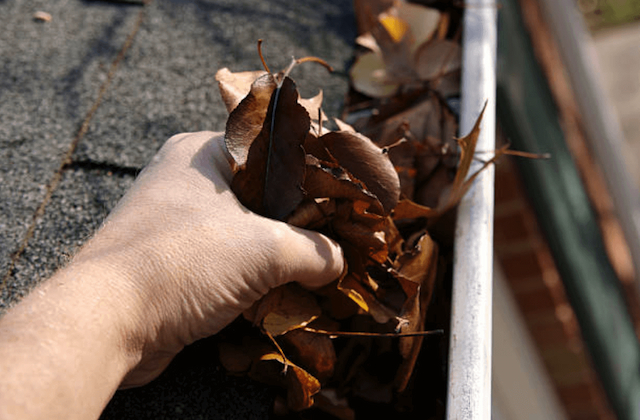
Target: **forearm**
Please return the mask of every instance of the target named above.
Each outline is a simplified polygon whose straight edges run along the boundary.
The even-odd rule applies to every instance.
[[[109,271],[97,266],[85,269],[83,265],[73,264],[42,284],[0,320],[0,410],[0,419],[86,419],[97,418],[130,368],[137,363],[135,350],[126,348],[123,331],[126,320],[122,319],[123,311],[120,305],[126,301],[115,302],[113,290],[118,281],[110,276]]]

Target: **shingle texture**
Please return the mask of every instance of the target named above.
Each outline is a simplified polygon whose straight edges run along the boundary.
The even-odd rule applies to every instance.
[[[24,296],[33,286],[56,270],[96,229],[137,175],[167,138],[182,131],[224,130],[227,114],[218,93],[215,72],[224,66],[234,71],[261,69],[255,42],[262,37],[264,54],[272,71],[285,67],[293,57],[320,56],[337,69],[333,75],[320,66],[306,65],[295,69],[293,75],[303,96],[311,96],[323,89],[325,113],[337,117],[347,88],[346,70],[353,55],[355,24],[350,0],[154,0],[143,6],[134,2],[71,0],[54,2],[43,0],[0,0],[0,238],[0,313]],[[104,413],[102,419],[268,419],[273,394],[267,387],[244,379],[227,377],[217,363],[214,339],[192,344],[158,380],[143,388],[118,392]],[[51,14],[50,22],[34,20],[34,13],[41,10]]]

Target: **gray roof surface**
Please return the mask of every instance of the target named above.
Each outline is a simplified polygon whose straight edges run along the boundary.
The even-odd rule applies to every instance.
[[[347,89],[346,69],[352,56],[355,27],[351,0],[155,0],[144,6],[130,2],[78,0],[0,0],[0,167],[0,314],[58,267],[91,235],[134,179],[136,174],[171,135],[184,131],[223,130],[227,116],[214,77],[218,68],[227,67],[234,71],[261,69],[255,42],[264,38],[263,51],[272,70],[282,68],[295,56],[315,55],[327,60],[337,71],[330,76],[321,66],[307,65],[295,69],[293,75],[304,97],[314,95],[320,87],[325,93],[325,112],[337,116]],[[255,419],[268,417],[272,391],[246,379],[225,377],[215,359],[215,348],[209,339],[189,347],[160,379],[143,388],[118,392],[105,412],[102,419]],[[53,17],[49,22],[35,20],[32,15],[41,9]]]

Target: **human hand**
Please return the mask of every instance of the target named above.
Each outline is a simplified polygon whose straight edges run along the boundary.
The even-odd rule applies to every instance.
[[[221,133],[202,132],[181,134],[169,139],[107,219],[104,226],[74,259],[73,264],[90,265],[96,262],[117,272],[117,289],[127,310],[126,347],[138,361],[122,383],[122,387],[138,386],[148,382],[160,374],[172,359],[185,345],[218,332],[272,288],[294,280],[309,288],[322,286],[337,278],[343,270],[344,262],[339,246],[318,233],[307,231],[252,213],[240,204],[230,189],[232,173]]]

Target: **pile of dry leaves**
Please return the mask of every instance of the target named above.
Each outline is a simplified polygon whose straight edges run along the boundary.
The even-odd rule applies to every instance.
[[[362,407],[385,407],[377,414],[401,412],[419,414],[421,418],[442,414],[446,365],[442,331],[427,340],[426,327],[447,328],[449,296],[438,297],[435,288],[444,292],[453,218],[447,217],[471,183],[467,177],[479,131],[480,118],[469,135],[456,140],[457,118],[447,104],[447,97],[458,94],[460,62],[459,11],[446,2],[437,9],[407,2],[355,1],[359,27],[358,54],[351,71],[352,89],[347,99],[345,121],[328,119],[321,110],[322,93],[311,99],[301,99],[289,72],[306,60],[325,63],[315,57],[293,61],[287,69],[276,74],[265,71],[233,73],[223,68],[216,75],[229,114],[224,141],[237,166],[231,187],[243,204],[256,213],[305,228],[319,231],[341,243],[349,267],[339,281],[313,293],[293,283],[274,289],[243,315],[246,323],[223,332],[219,347],[221,361],[228,371],[282,387],[287,409],[303,418],[353,419]]]

